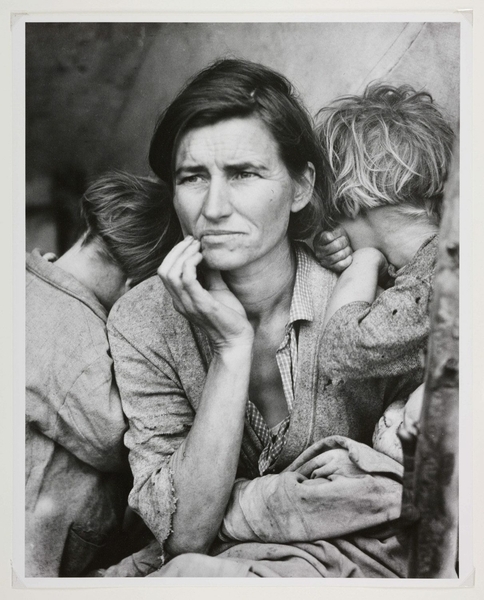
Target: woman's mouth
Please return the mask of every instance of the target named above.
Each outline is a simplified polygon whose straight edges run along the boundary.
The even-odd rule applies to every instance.
[[[242,233],[237,231],[221,230],[207,230],[202,233],[199,238],[202,242],[207,243],[222,243],[228,239],[232,237],[242,235]]]

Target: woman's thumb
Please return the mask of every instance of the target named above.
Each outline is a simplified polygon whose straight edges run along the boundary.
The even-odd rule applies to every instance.
[[[215,290],[227,289],[227,285],[225,283],[219,270],[208,269],[204,269],[203,273],[205,282],[208,290],[214,291]]]

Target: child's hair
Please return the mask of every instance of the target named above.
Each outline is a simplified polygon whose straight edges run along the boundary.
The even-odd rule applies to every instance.
[[[181,238],[181,232],[166,185],[148,178],[135,176],[122,171],[112,171],[97,179],[87,190],[81,200],[81,213],[86,232],[82,242],[84,246],[95,242],[100,253],[109,261],[119,266],[128,278],[132,278],[132,286],[155,274],[164,257]]]
[[[453,132],[427,92],[418,92],[408,85],[398,87],[378,83],[369,85],[361,96],[344,96],[319,111],[318,134],[330,164],[333,177],[333,188],[331,196],[326,199],[327,224],[333,225],[342,217],[354,218],[359,212],[385,205],[398,205],[402,212],[417,216],[426,215],[438,225],[440,218],[444,185],[449,169],[453,140]]]

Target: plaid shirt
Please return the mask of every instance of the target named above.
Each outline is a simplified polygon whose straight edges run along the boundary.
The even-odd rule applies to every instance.
[[[263,449],[259,459],[259,471],[261,475],[265,474],[275,462],[280,454],[284,445],[294,402],[294,390],[298,373],[297,368],[298,352],[296,323],[301,320],[313,321],[313,309],[309,285],[310,260],[302,248],[295,246],[297,264],[296,277],[290,310],[289,321],[286,326],[284,338],[276,353],[276,359],[281,377],[285,399],[287,403],[289,414],[282,422],[270,429],[254,404],[249,400],[246,411],[246,417],[251,427],[263,445]]]

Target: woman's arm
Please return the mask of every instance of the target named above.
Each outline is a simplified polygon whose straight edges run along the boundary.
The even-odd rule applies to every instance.
[[[242,439],[251,355],[251,345],[215,354],[209,369],[200,404],[192,427],[185,440],[172,457],[171,464],[177,497],[177,505],[173,520],[173,532],[167,541],[167,550],[173,555],[189,552],[206,552],[219,530],[235,479]]]
[[[226,287],[220,276],[209,274],[208,290],[202,288],[196,277],[196,267],[201,259],[198,242],[188,239],[180,244],[168,255],[160,269],[160,274],[179,312],[206,332],[211,342],[213,356],[206,378],[202,363],[195,364],[199,355],[187,322],[165,312],[155,316],[152,309],[147,319],[133,327],[133,312],[139,310],[135,291],[115,307],[109,324],[110,338],[121,396],[130,427],[126,437],[135,483],[129,500],[170,554],[206,551],[217,534],[234,481],[240,452],[250,372],[253,332],[242,307]],[[185,367],[191,374],[191,385],[201,390],[196,414],[188,401],[178,369],[187,361]],[[162,319],[171,319],[174,326],[162,325]],[[153,318],[160,319],[160,326],[152,324]]]
[[[171,460],[175,487],[178,496],[177,509],[173,518],[173,532],[167,542],[167,549],[172,554],[191,552],[206,552],[217,534],[229,499],[237,468],[243,431],[249,381],[254,333],[246,317],[243,307],[228,289],[219,273],[206,273],[207,290],[198,282],[196,269],[202,260],[199,241],[189,236],[169,253],[159,270],[159,274],[171,296],[177,311],[206,332],[212,344],[213,356],[194,423],[186,438]]]
[[[223,524],[222,533],[228,540],[285,543],[322,540],[357,533],[370,527],[381,526],[397,519],[400,515],[402,490],[401,485],[402,465],[365,445],[340,436],[334,436],[320,441],[312,446],[283,473],[261,477],[251,481],[241,480],[236,483]],[[319,475],[314,479],[307,479],[313,474]]]

